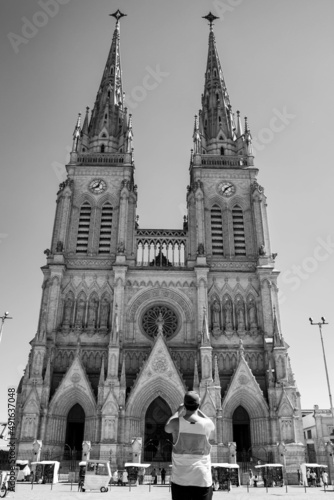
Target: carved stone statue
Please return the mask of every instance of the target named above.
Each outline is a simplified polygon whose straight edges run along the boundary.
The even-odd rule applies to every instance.
[[[213,327],[220,327],[220,306],[217,300],[214,300],[212,307],[212,319]]]
[[[257,323],[257,319],[256,306],[253,300],[253,298],[249,303],[248,313],[249,317],[249,325],[251,329],[256,329],[258,325]]]
[[[231,300],[226,299],[225,306],[224,305],[225,315],[225,329],[229,331],[233,329],[232,312],[232,305],[230,301]]]
[[[80,298],[77,305],[76,321],[76,325],[78,326],[82,326],[83,324],[85,312],[85,300],[82,298]]]
[[[244,308],[242,303],[240,301],[237,308],[237,315],[238,331],[242,331],[246,328],[245,327]]]
[[[262,244],[259,248],[259,255],[261,256],[265,256],[266,254],[266,252],[264,244]]]
[[[221,310],[219,302],[215,299],[214,301],[211,308],[212,328],[212,333],[215,338],[218,338],[221,334],[222,333],[221,328],[221,319],[220,314]]]
[[[73,305],[74,302],[71,296],[68,296],[65,302],[64,311],[64,318],[63,322],[65,325],[69,325],[71,322],[72,317]]]
[[[109,301],[105,296],[103,300],[102,299],[101,310],[100,323],[100,327],[105,328],[109,327],[108,326],[108,322],[110,311],[110,305]]]
[[[159,333],[163,334],[163,328],[164,322],[165,322],[161,313],[160,311],[158,318],[157,317],[156,323],[158,327],[158,335]]]
[[[59,253],[63,251],[63,243],[62,241],[58,241],[56,247],[56,251],[59,252]]]
[[[88,325],[93,326],[95,327],[97,318],[98,302],[94,297],[90,302],[89,304],[88,317]]]
[[[199,256],[203,256],[204,254],[204,246],[201,242],[198,246],[197,252]]]
[[[125,252],[125,246],[123,241],[120,241],[117,248],[117,253],[122,254],[126,253]]]

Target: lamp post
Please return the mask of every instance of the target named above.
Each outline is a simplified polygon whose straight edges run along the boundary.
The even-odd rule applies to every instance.
[[[0,328],[0,344],[1,342],[3,329],[4,323],[6,319],[14,319],[11,317],[9,317],[9,313],[7,310],[7,313],[6,311],[2,317],[0,317],[1,321]]]
[[[332,398],[330,385],[327,366],[325,351],[322,333],[322,327],[323,325],[327,325],[330,323],[326,322],[325,317],[321,317],[321,321],[317,323],[314,323],[312,317],[310,317],[309,320],[311,325],[314,326],[318,326],[319,328],[320,335],[323,353],[323,357],[324,361],[326,376],[328,389],[330,404],[330,408],[332,416],[333,422],[333,432],[331,433],[334,433],[334,412]]]

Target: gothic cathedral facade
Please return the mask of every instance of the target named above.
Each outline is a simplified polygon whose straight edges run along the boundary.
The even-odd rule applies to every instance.
[[[299,394],[290,364],[287,345],[280,330],[277,278],[275,255],[271,250],[264,190],[258,182],[249,127],[232,110],[219,59],[212,25],[215,16],[207,15],[210,27],[207,60],[201,110],[195,119],[187,196],[187,212],[181,229],[144,229],[139,227],[136,213],[137,195],[134,173],[132,121],[124,102],[120,57],[120,14],[118,10],[112,43],[91,115],[88,108],[82,123],[79,115],[75,129],[67,179],[59,186],[51,247],[47,249],[38,329],[33,340],[25,374],[19,386],[17,434],[19,458],[30,452],[33,442],[39,441],[50,456],[61,456],[65,448],[82,451],[82,442],[90,443],[91,454],[98,458],[106,456],[117,465],[122,460],[132,460],[133,442],[138,443],[142,461],[166,462],[170,461],[171,437],[164,432],[164,423],[180,404],[187,389],[200,392],[202,410],[213,419],[216,429],[212,442],[212,459],[216,462],[239,462],[245,454],[264,461],[284,462],[292,471],[305,458]]]

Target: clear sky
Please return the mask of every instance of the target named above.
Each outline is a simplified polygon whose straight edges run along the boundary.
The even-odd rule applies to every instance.
[[[318,321],[323,314],[330,324],[323,329],[331,384],[334,391],[334,325],[332,280],[334,275],[333,188],[333,101],[334,59],[334,0],[56,0],[18,0],[2,0],[0,7],[0,96],[0,123],[1,193],[0,245],[1,263],[0,312],[8,310],[14,319],[6,321],[0,351],[0,420],[5,419],[7,408],[6,390],[8,384],[18,384],[36,331],[41,297],[42,274],[39,268],[47,263],[43,251],[50,246],[58,184],[64,179],[64,169],[77,115],[93,105],[109,49],[115,22],[108,15],[119,8],[129,16],[121,20],[121,46],[123,85],[133,117],[136,176],[139,196],[138,209],[140,227],[182,228],[194,117],[200,107],[207,53],[208,25],[201,17],[211,11],[220,18],[214,28],[218,50],[233,110],[247,116],[255,143],[258,178],[267,195],[272,251],[279,253],[275,263],[280,271],[281,306],[280,310],[282,333],[288,344],[293,369],[302,398],[302,408],[330,407],[318,328],[309,326],[309,315]]]

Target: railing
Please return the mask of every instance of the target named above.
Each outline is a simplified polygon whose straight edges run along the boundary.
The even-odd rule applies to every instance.
[[[271,451],[267,451],[265,448],[255,449],[255,450],[260,456],[255,456],[251,449],[247,450],[243,450],[237,453],[237,461],[240,465],[241,469],[241,472],[247,472],[256,465],[267,463],[273,463],[273,455]]]
[[[139,229],[136,234],[137,258],[137,266],[142,267],[157,267],[161,268],[176,267],[184,267],[186,264],[185,260],[187,239],[185,230],[166,230],[144,229]]]
[[[234,156],[230,158],[218,155],[201,155],[201,160],[199,163],[204,166],[217,166],[222,167],[220,166],[233,167],[248,167],[248,162],[247,157],[239,156]],[[195,157],[199,155],[194,155],[194,165],[198,165],[198,161]]]
[[[85,154],[78,154],[77,159],[77,163],[84,164],[111,164],[124,163],[124,154],[96,153],[87,153]]]

